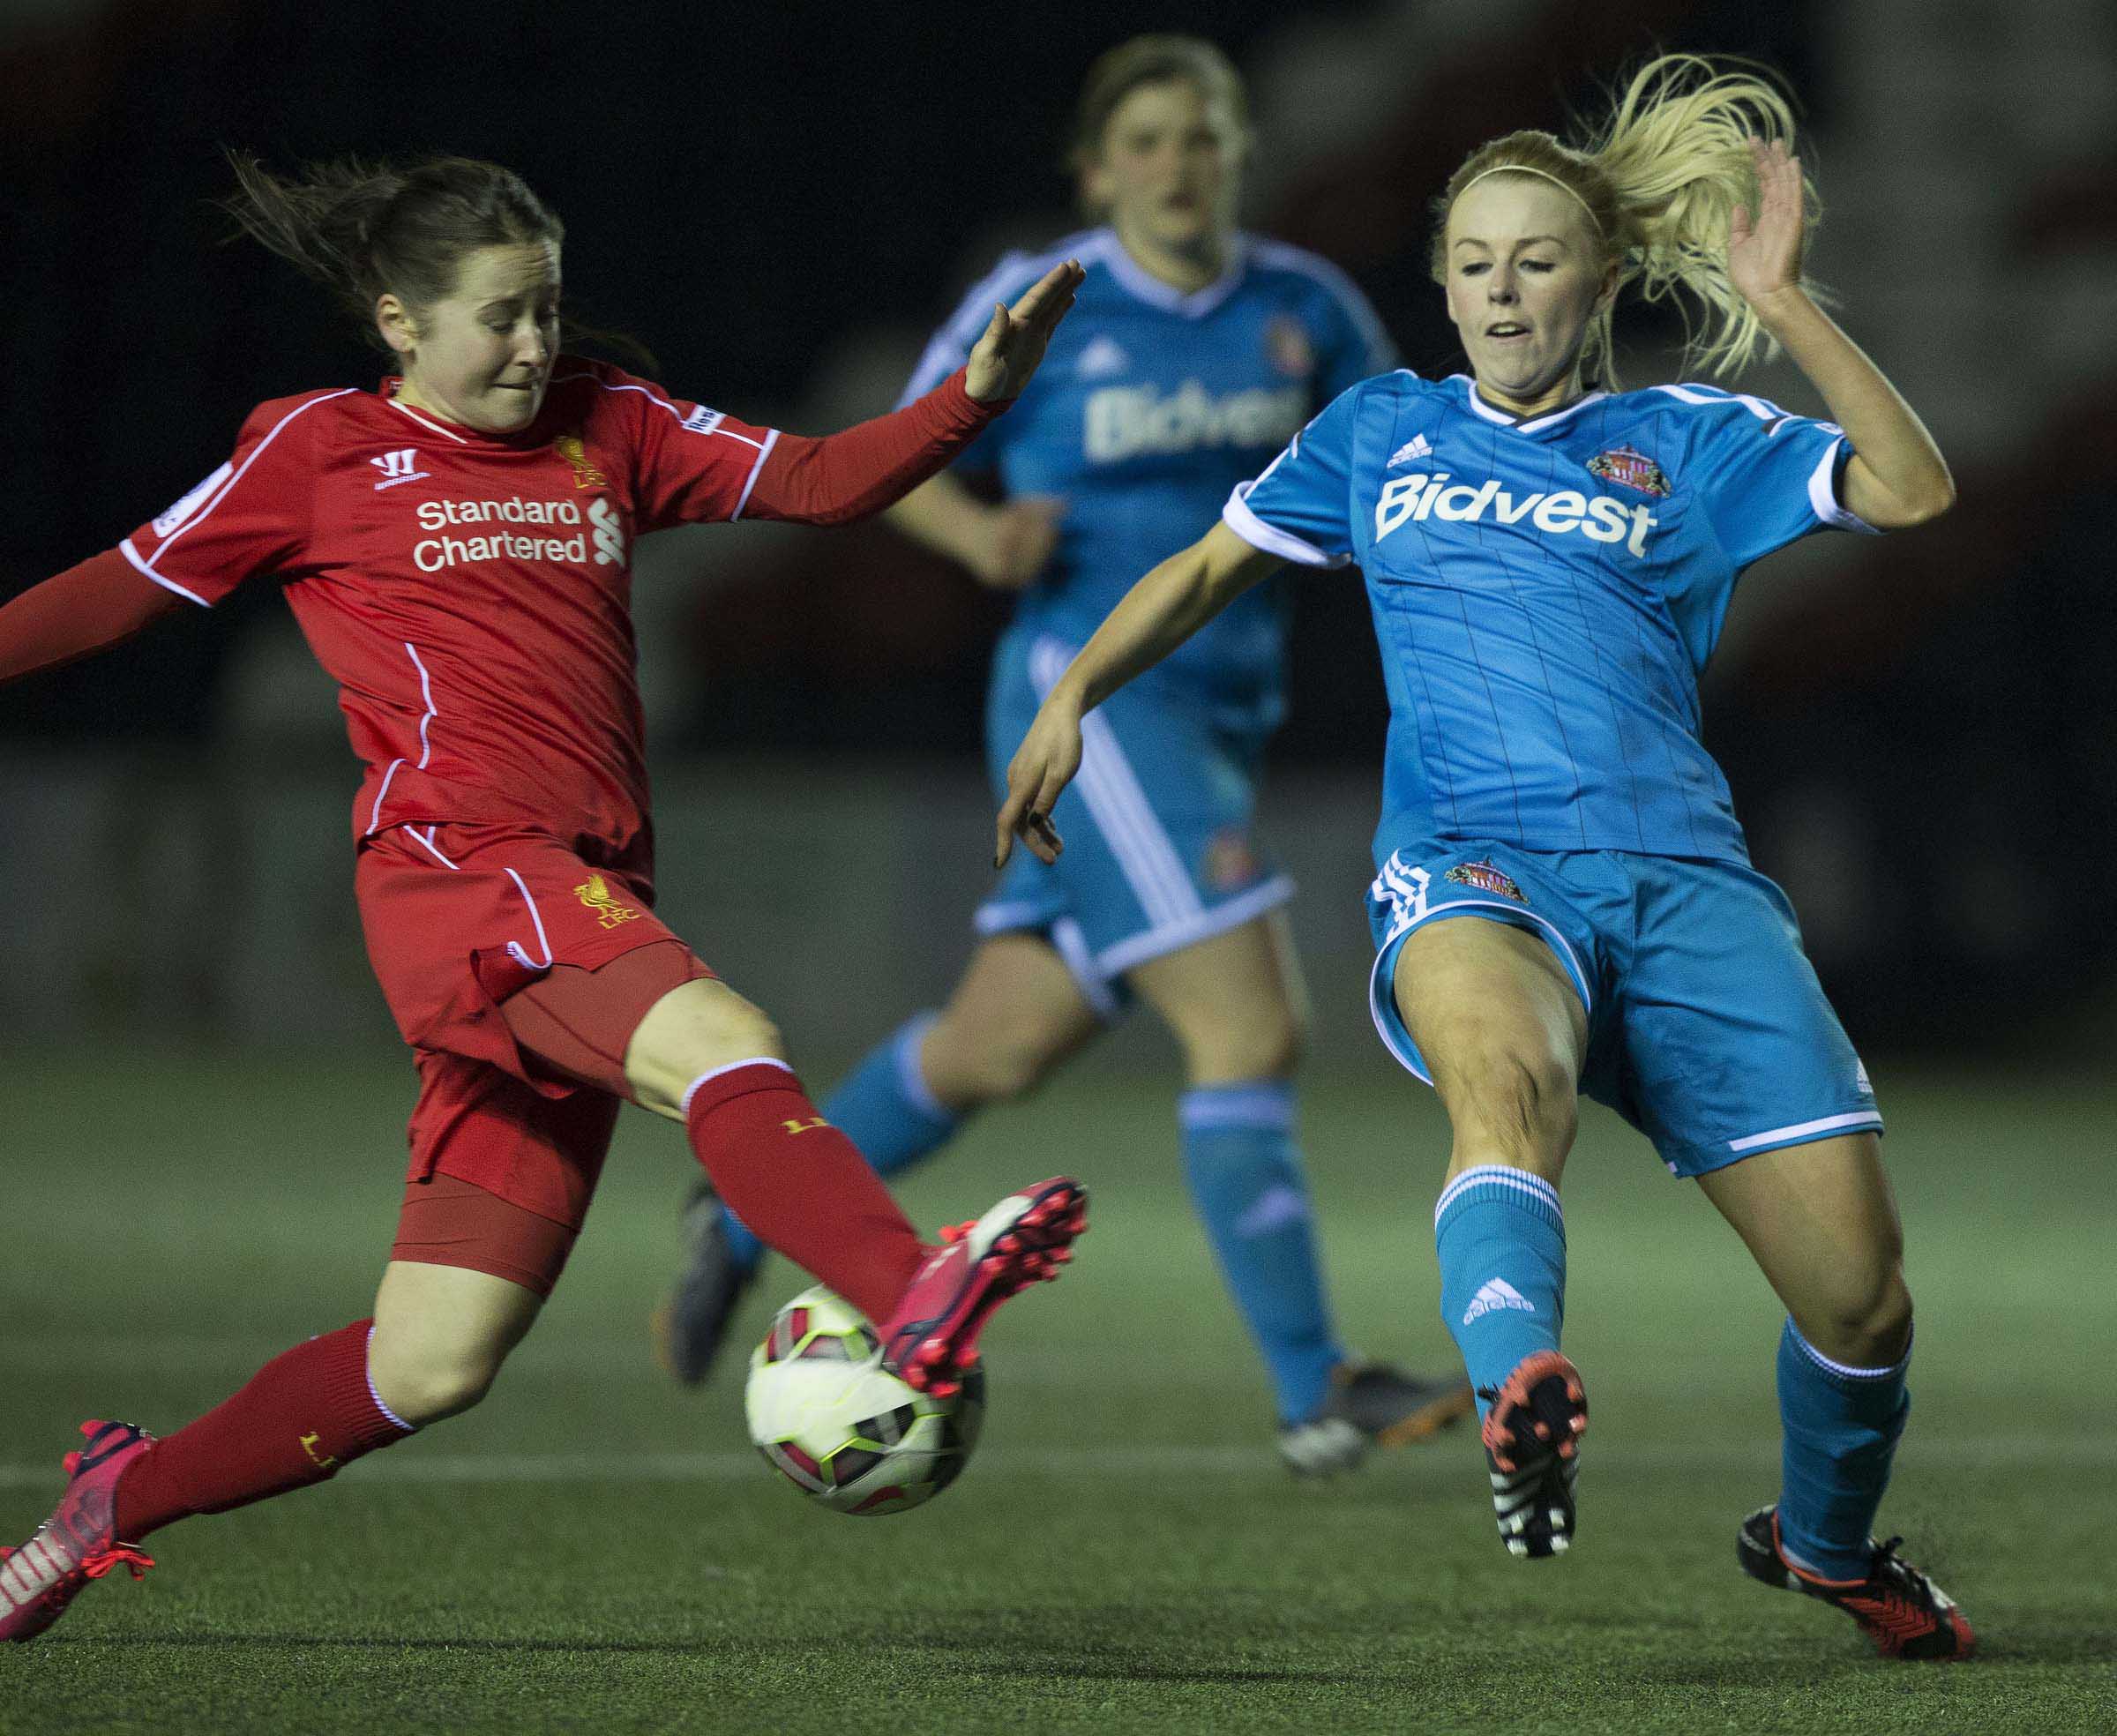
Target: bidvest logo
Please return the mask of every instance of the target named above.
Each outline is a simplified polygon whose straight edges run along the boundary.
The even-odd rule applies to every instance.
[[[1085,408],[1084,450],[1091,462],[1116,462],[1141,454],[1165,455],[1223,446],[1283,446],[1305,421],[1308,400],[1306,387],[1255,388],[1216,396],[1193,378],[1167,394],[1152,385],[1103,387],[1088,394]]]
[[[1576,490],[1540,491],[1516,498],[1492,478],[1477,484],[1449,483],[1450,472],[1417,473],[1388,480],[1376,501],[1374,540],[1378,544],[1408,521],[1440,520],[1481,522],[1490,519],[1506,527],[1527,521],[1537,530],[1550,535],[1582,534],[1593,542],[1612,544],[1622,542],[1630,555],[1644,557],[1647,532],[1661,521],[1645,506],[1607,496],[1590,498]]]

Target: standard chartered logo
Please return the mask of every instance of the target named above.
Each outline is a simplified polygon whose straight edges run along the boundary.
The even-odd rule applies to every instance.
[[[623,566],[626,557],[626,536],[622,518],[606,498],[597,498],[584,512],[576,499],[542,500],[517,497],[507,499],[426,500],[417,504],[415,515],[421,528],[439,534],[415,542],[412,553],[417,569],[429,573],[464,565],[495,560],[535,561],[587,565],[592,555],[595,565]]]
[[[1493,478],[1479,483],[1449,483],[1450,473],[1413,474],[1388,480],[1376,503],[1374,540],[1378,544],[1407,521],[1440,520],[1480,522],[1489,519],[1505,526],[1528,521],[1537,530],[1552,535],[1579,532],[1598,543],[1623,543],[1630,555],[1644,556],[1647,532],[1661,521],[1644,506],[1603,494],[1590,498],[1577,490],[1537,491],[1516,498]]]
[[[618,515],[605,498],[598,498],[589,508],[588,517],[592,525],[596,562],[600,565],[623,565],[625,552],[624,531]]]
[[[1220,446],[1282,446],[1303,425],[1309,402],[1305,387],[1258,388],[1216,395],[1193,378],[1167,394],[1153,385],[1103,387],[1089,393],[1085,405],[1084,445],[1086,455],[1093,462],[1115,462],[1142,454],[1173,454]]]

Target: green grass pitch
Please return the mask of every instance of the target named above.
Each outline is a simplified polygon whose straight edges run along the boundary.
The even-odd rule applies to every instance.
[[[1271,1455],[1267,1397],[1179,1191],[1169,1088],[1120,1074],[1081,1074],[977,1128],[903,1190],[923,1222],[969,1216],[1011,1184],[1066,1167],[1096,1189],[1092,1231],[1065,1281],[1006,1311],[987,1343],[993,1404],[978,1459],[945,1498],[913,1515],[851,1522],[810,1508],[746,1448],[733,1366],[699,1396],[677,1391],[651,1364],[644,1323],[674,1256],[674,1208],[691,1170],[675,1130],[632,1115],[567,1283],[486,1405],[312,1492],[162,1532],[148,1580],[94,1586],[46,1640],[0,1654],[0,1731],[1590,1731],[2072,1732],[2117,1728],[2117,1468],[2106,1371],[2117,1334],[2106,1167],[2117,1096],[2047,1083],[1881,1081],[1920,1316],[1912,1423],[1881,1523],[1961,1598],[1986,1643],[1968,1666],[1882,1665],[1841,1616],[1741,1578],[1732,1560],[1736,1519],[1777,1490],[1771,1363],[1779,1314],[1730,1231],[1614,1118],[1591,1109],[1567,1186],[1572,1267],[1567,1341],[1593,1398],[1577,1549],[1553,1563],[1515,1563],[1496,1541],[1475,1441],[1465,1431],[1320,1487],[1293,1484]],[[7,1066],[0,1209],[0,1537],[17,1541],[48,1508],[74,1423],[96,1413],[173,1429],[290,1342],[363,1313],[392,1223],[410,1074],[400,1056],[361,1056],[318,1066],[166,1053]],[[1433,1368],[1453,1354],[1436,1316],[1429,1215],[1445,1141],[1435,1105],[1382,1064],[1310,1085],[1305,1125],[1342,1319],[1356,1344]],[[782,1264],[750,1306],[745,1339],[798,1281]]]

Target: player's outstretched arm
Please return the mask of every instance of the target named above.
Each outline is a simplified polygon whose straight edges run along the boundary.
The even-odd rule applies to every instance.
[[[1800,283],[1804,196],[1800,162],[1782,143],[1750,140],[1759,185],[1757,211],[1737,208],[1731,225],[1728,258],[1729,278],[1822,396],[1855,451],[1844,476],[1844,505],[1863,520],[1879,528],[1905,528],[1936,517],[1954,504],[1955,490],[1946,461],[1921,421],[1878,368],[1816,303]]]
[[[999,308],[963,369],[923,396],[891,413],[824,438],[779,435],[764,459],[744,509],[746,517],[823,525],[848,523],[893,505],[938,472],[1010,404],[1042,360],[1051,332],[1072,302],[1081,268],[1071,261],[1052,269],[1009,309]]]
[[[0,686],[29,674],[76,661],[122,643],[183,604],[176,596],[144,579],[115,549],[81,563],[19,595],[0,609]]]
[[[1008,768],[1008,792],[998,816],[995,864],[1005,866],[1017,835],[1045,863],[1054,862],[1064,845],[1051,819],[1055,801],[1077,772],[1081,760],[1081,720],[1089,709],[1181,646],[1231,602],[1283,565],[1279,557],[1254,548],[1223,524],[1217,524],[1201,540],[1153,567],[1123,598],[1049,692]]]

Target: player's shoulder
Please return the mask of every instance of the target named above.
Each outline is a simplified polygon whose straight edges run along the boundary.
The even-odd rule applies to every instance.
[[[1092,283],[1111,238],[1108,230],[1093,228],[1076,231],[1038,249],[1011,249],[964,293],[958,303],[960,318],[976,315],[981,329],[995,301],[1012,301],[1058,265],[1069,258],[1080,260]]]
[[[1703,382],[1683,381],[1664,383],[1620,394],[1617,401],[1634,412],[1674,418],[1679,423],[1699,432],[1768,432],[1789,422],[1807,420],[1766,398]]]
[[[1359,318],[1372,313],[1366,296],[1342,268],[1320,255],[1289,243],[1268,236],[1246,234],[1242,238],[1249,274],[1256,282],[1329,302]]]
[[[1362,408],[1384,407],[1394,412],[1408,408],[1443,411],[1459,403],[1452,379],[1431,379],[1401,366],[1376,373],[1354,384],[1342,397]]]
[[[261,401],[253,407],[241,423],[243,442],[258,444],[282,437],[298,427],[304,435],[340,428],[378,401],[373,393],[358,387],[321,388]]]

